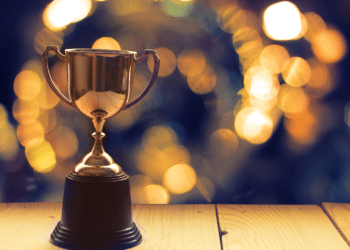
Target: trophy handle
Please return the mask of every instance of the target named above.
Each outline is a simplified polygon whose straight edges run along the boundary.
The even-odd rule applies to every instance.
[[[160,63],[160,59],[155,50],[146,49],[144,52],[144,54],[140,57],[136,59],[136,63],[142,62],[147,56],[151,54],[153,56],[154,60],[154,68],[152,76],[149,83],[143,93],[138,96],[135,100],[130,103],[126,105],[124,109],[127,109],[133,106],[143,99],[145,97],[152,87],[157,77],[159,69]]]
[[[50,50],[53,50],[59,59],[66,60],[66,56],[59,51],[59,47],[57,46],[47,46],[46,49],[42,55],[42,64],[45,77],[49,85],[56,95],[58,95],[58,97],[67,104],[72,107],[75,108],[75,106],[72,101],[62,94],[58,88],[56,86],[53,81],[49,70],[48,59],[49,54]]]

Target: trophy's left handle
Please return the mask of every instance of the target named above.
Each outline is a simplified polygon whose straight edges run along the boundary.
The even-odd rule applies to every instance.
[[[146,49],[144,52],[144,53],[140,58],[136,59],[136,63],[142,62],[148,55],[152,55],[154,60],[154,68],[152,76],[150,81],[143,93],[138,96],[135,100],[130,103],[126,105],[124,109],[127,109],[133,106],[143,99],[148,93],[152,87],[158,75],[159,68],[160,64],[160,59],[155,50]]]
[[[42,64],[44,73],[46,80],[51,88],[58,97],[67,104],[72,107],[75,108],[75,106],[73,102],[64,95],[61,92],[56,86],[53,81],[50,72],[48,62],[48,58],[50,50],[54,51],[58,58],[63,59],[61,60],[66,60],[66,55],[63,54],[59,51],[59,47],[57,46],[47,46],[47,47],[43,54],[42,55]]]

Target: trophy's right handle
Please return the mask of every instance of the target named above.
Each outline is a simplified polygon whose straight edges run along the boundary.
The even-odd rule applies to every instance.
[[[135,60],[136,63],[139,63],[146,59],[148,55],[152,55],[154,60],[154,68],[152,76],[150,81],[146,88],[135,100],[130,103],[127,104],[124,109],[127,109],[133,106],[143,99],[145,97],[152,87],[157,77],[159,70],[160,63],[160,59],[155,50],[146,49],[141,57]]]
[[[51,88],[58,97],[67,104],[72,107],[75,108],[75,106],[73,102],[64,95],[61,92],[56,86],[53,81],[50,72],[48,62],[48,57],[51,50],[54,51],[57,56],[58,57],[63,60],[66,60],[66,56],[59,51],[59,47],[57,46],[47,46],[46,49],[42,55],[42,64],[44,73],[46,80]]]

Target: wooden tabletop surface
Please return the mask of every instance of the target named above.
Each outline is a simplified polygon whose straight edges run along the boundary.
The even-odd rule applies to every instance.
[[[133,220],[137,225],[143,237],[142,243],[133,249],[152,250],[156,249],[197,250],[218,250],[223,249],[227,250],[292,249],[301,250],[305,249],[350,250],[349,244],[350,234],[350,204],[324,203],[322,207],[314,205],[178,205],[133,205]],[[60,218],[62,203],[11,203],[7,204],[1,203],[0,208],[0,250],[25,250],[60,249],[49,242],[50,235]]]

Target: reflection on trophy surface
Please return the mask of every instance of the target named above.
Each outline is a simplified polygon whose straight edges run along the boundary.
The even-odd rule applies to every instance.
[[[77,52],[70,53],[69,56],[68,63],[70,75],[69,76],[70,92],[72,100],[80,111],[93,119],[91,113],[96,110],[102,110],[108,113],[105,118],[110,117],[121,111],[129,97],[130,87],[130,83],[132,83],[135,67],[134,59],[135,53],[129,52],[129,54],[109,53],[98,50],[93,53],[80,53],[79,49]]]
[[[57,46],[48,46],[43,55],[42,59],[46,80],[55,93],[68,105],[77,109],[85,115],[92,119],[95,131],[92,135],[95,139],[92,150],[76,165],[74,170],[66,177],[61,221],[59,222],[51,236],[52,242],[57,246],[72,248],[82,248],[91,247],[106,248],[115,247],[119,249],[129,248],[139,244],[141,240],[141,235],[132,220],[129,178],[122,169],[103,148],[102,139],[105,135],[102,131],[106,119],[136,104],[145,97],[155,82],[159,68],[159,58],[154,50],[146,50],[143,56],[136,58],[136,52],[121,50],[75,49],[66,49],[65,55],[60,52]],[[142,94],[129,104],[129,98],[135,72],[135,65],[145,59],[149,55],[153,56],[154,62],[154,69],[150,82]],[[64,96],[52,81],[48,64],[48,55],[52,49],[60,59],[67,61],[68,87],[69,97]]]

